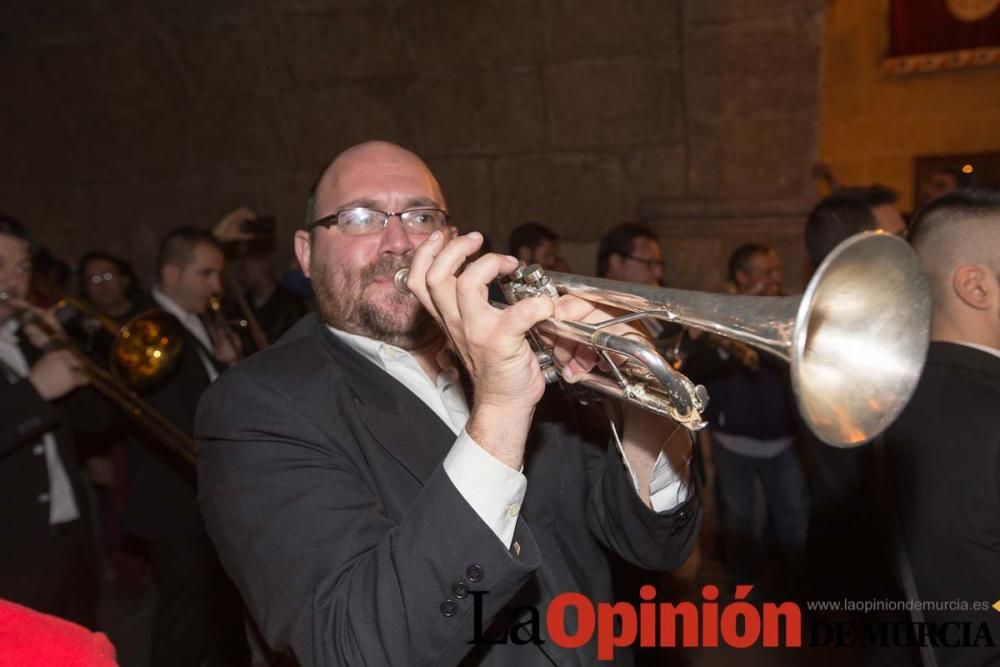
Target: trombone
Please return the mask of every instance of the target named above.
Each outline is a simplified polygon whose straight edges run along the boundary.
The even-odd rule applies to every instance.
[[[118,328],[111,354],[110,372],[93,361],[86,352],[66,338],[62,333],[26,308],[18,315],[22,323],[37,326],[61,347],[69,351],[87,374],[93,387],[119,406],[158,441],[180,457],[192,464],[196,463],[196,452],[193,439],[182,431],[138,395],[131,387],[141,388],[155,383],[173,371],[179,361],[183,343],[183,335],[176,320],[162,311],[153,310],[142,313]],[[13,297],[7,292],[0,289],[0,304],[8,301]],[[78,303],[72,303],[75,309],[87,308]]]
[[[752,347],[790,363],[793,392],[802,419],[818,438],[833,447],[856,447],[879,435],[896,419],[912,395],[921,373],[929,341],[931,302],[928,288],[912,249],[901,239],[879,232],[867,232],[849,238],[835,248],[817,270],[801,297],[767,297],[719,294],[652,287],[543,270],[536,265],[521,267],[499,280],[509,303],[542,295],[554,297],[567,294],[627,312],[623,315],[595,323],[549,319],[536,326],[529,335],[547,381],[556,381],[560,374],[551,347],[539,333],[583,343],[597,350],[608,370],[595,369],[579,381],[584,387],[673,419],[694,432],[707,425],[700,415],[708,401],[708,393],[674,368],[646,342],[610,333],[610,327],[641,319],[654,318],[703,330]],[[405,289],[407,268],[396,274],[396,285]],[[612,363],[612,354],[624,357],[624,363]]]

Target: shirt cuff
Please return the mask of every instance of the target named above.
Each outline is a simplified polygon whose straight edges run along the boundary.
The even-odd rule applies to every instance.
[[[686,501],[690,495],[689,472],[690,465],[688,456],[673,457],[678,461],[679,470],[675,470],[666,446],[660,452],[654,464],[650,478],[650,499],[653,511],[660,513],[666,512],[674,509]],[[637,477],[632,468],[624,451],[622,443],[616,428],[612,427],[612,436],[624,463],[633,486],[638,495],[639,491]],[[688,446],[685,441],[684,447]]]
[[[460,494],[508,549],[512,543],[517,520],[526,491],[527,483],[526,477],[519,471],[508,466],[479,446],[463,428],[443,462],[444,470]]]

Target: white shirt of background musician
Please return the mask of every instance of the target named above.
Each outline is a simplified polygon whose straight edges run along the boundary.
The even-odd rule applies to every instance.
[[[431,381],[417,360],[407,351],[383,342],[328,327],[332,334],[349,347],[389,374],[420,399],[450,428],[457,438],[443,462],[444,471],[461,495],[507,548],[511,546],[518,516],[527,488],[527,480],[522,471],[511,468],[479,446],[464,429],[470,415],[468,403],[460,382],[458,371],[453,368],[442,370],[435,382]],[[658,512],[668,511],[686,500],[689,494],[688,481],[673,470],[666,456],[662,452],[654,465],[650,482],[653,509]],[[619,440],[618,445],[634,485],[638,488],[635,475],[627,462]]]
[[[69,522],[79,518],[80,514],[69,478],[59,455],[57,443],[51,431],[42,436],[40,444],[34,446],[42,448],[45,458],[49,481],[48,501],[49,505],[49,525]],[[16,332],[20,322],[12,320],[0,327],[0,360],[15,375],[14,379],[26,378],[30,370],[26,360],[17,343]]]
[[[205,350],[214,351],[214,345],[202,320],[198,315],[188,312],[162,292],[158,287],[154,286],[151,291],[153,298],[163,310],[177,318],[185,329],[195,337],[204,347],[197,350],[200,359],[208,374],[210,381],[214,382],[218,376],[218,372],[211,358],[206,354]]]

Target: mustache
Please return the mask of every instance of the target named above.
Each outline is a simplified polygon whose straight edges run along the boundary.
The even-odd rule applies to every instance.
[[[362,284],[368,284],[381,277],[393,277],[398,270],[410,267],[412,260],[412,256],[387,255],[362,270],[361,275]]]

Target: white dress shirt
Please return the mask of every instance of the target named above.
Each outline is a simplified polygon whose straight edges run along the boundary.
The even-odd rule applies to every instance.
[[[188,332],[192,334],[205,347],[197,350],[200,358],[208,374],[210,381],[214,382],[218,376],[218,372],[213,362],[205,352],[205,350],[214,351],[214,345],[203,322],[199,316],[187,311],[160,290],[157,286],[153,286],[151,293],[153,298],[163,310],[177,318]]]
[[[35,445],[35,453],[39,455],[44,454],[49,478],[49,490],[47,497],[43,496],[37,500],[49,503],[49,525],[69,522],[79,518],[80,514],[68,475],[61,460],[54,435],[47,431],[42,437],[40,445]],[[26,378],[30,370],[26,360],[17,344],[16,334],[19,322],[12,320],[0,327],[0,360],[14,373],[16,378]]]
[[[517,520],[527,487],[527,480],[523,473],[508,466],[479,446],[464,429],[470,415],[469,407],[456,368],[445,368],[433,382],[410,352],[389,344],[328,327],[338,339],[393,377],[420,399],[456,434],[456,439],[443,464],[446,474],[463,497],[506,547],[510,548]],[[652,504],[655,511],[662,512],[672,509],[687,499],[689,491],[685,469],[683,474],[676,473],[662,451],[654,466],[650,483]],[[636,478],[623,453],[620,440],[615,436],[634,485],[638,488]]]

